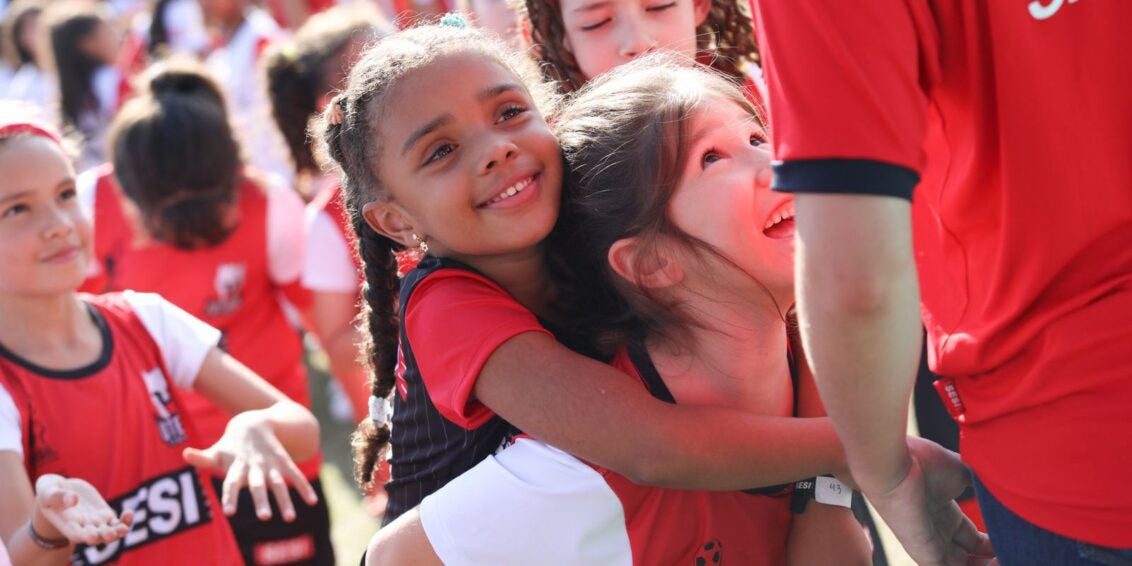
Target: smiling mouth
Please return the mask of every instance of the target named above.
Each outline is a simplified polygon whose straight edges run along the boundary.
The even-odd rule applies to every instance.
[[[764,226],[763,232],[766,236],[777,239],[785,238],[793,236],[795,224],[794,220],[795,212],[793,205],[791,204],[776,212],[769,218]]]
[[[504,190],[488,201],[479,206],[486,207],[502,202],[519,194],[532,185],[538,174],[535,174],[521,180]]]

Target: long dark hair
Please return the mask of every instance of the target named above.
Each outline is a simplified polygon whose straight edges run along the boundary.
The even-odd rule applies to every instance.
[[[387,398],[394,388],[399,324],[395,303],[400,288],[395,255],[403,246],[373,230],[362,216],[362,207],[372,201],[391,198],[386,185],[382,182],[376,161],[382,141],[379,128],[390,94],[407,74],[426,67],[442,57],[457,53],[477,53],[501,63],[523,81],[544,112],[553,97],[553,89],[541,82],[538,71],[530,60],[499,41],[473,29],[439,25],[424,25],[399,32],[383,39],[365,53],[351,71],[345,89],[324,112],[321,130],[328,154],[341,169],[343,190],[365,275],[363,316],[369,330],[364,348],[371,375],[371,395],[380,398]],[[374,469],[391,437],[388,425],[364,418],[352,438],[357,481],[366,489],[372,483]],[[328,119],[336,114],[342,119]]]
[[[78,128],[81,114],[86,110],[97,107],[98,102],[93,91],[92,79],[95,71],[105,63],[82,51],[82,43],[104,25],[109,24],[99,7],[90,3],[73,0],[52,6],[46,13],[45,27],[48,31],[53,64],[58,78],[61,101],[61,113],[64,126]]]
[[[343,84],[349,69],[342,56],[354,41],[362,41],[393,31],[378,15],[367,10],[334,8],[313,16],[300,28],[292,38],[273,47],[267,56],[266,67],[268,93],[271,101],[273,117],[288,145],[297,173],[316,173],[319,169],[307,131],[310,119],[317,114],[319,100]]]
[[[649,259],[661,238],[728,261],[710,245],[684,232],[670,219],[669,206],[677,190],[688,152],[687,123],[698,106],[711,94],[735,102],[757,120],[758,114],[734,84],[718,72],[659,53],[638,59],[596,79],[579,91],[555,118],[555,129],[569,166],[563,208],[549,250],[559,277],[559,309],[575,335],[590,336],[601,354],[608,356],[629,341],[657,336],[672,338],[689,328],[693,320],[678,306],[650,292],[647,286],[626,281],[609,266],[608,253],[615,241],[635,236],[642,252],[636,254],[638,262]]]
[[[221,93],[217,85],[192,63],[177,62],[157,65],[149,74],[147,90],[124,107],[111,125],[109,144],[117,178],[125,194],[140,209],[147,231],[156,239],[184,249],[215,245],[224,240],[230,231],[225,221],[227,212],[236,199],[241,167],[238,147],[229,125]]]
[[[697,49],[707,57],[711,66],[736,81],[742,83],[747,64],[758,64],[759,57],[752,17],[748,0],[710,0],[712,5],[703,23],[696,28]],[[544,64],[542,68],[548,79],[558,82],[565,91],[572,91],[582,87],[587,79],[582,73],[573,54],[565,45],[565,25],[562,19],[560,0],[526,0],[518,5],[521,14],[529,23],[534,55]]]

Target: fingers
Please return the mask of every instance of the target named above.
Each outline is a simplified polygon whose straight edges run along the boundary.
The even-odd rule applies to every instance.
[[[224,471],[224,467],[222,466],[220,457],[217,451],[210,449],[202,450],[190,447],[183,450],[182,456],[187,463],[199,469],[210,469]]]
[[[247,479],[247,485],[255,507],[257,517],[262,521],[270,520],[272,514],[267,492],[265,476],[262,468],[258,466],[253,466],[248,470]]]
[[[284,474],[291,484],[299,493],[303,499],[308,505],[313,506],[318,503],[318,495],[308,480],[291,459],[288,458],[284,460]]]
[[[245,485],[246,479],[246,469],[244,464],[237,463],[232,465],[229,469],[222,486],[222,499],[221,503],[225,514],[231,516],[236,513],[238,497],[241,488]]]
[[[294,520],[296,515],[287,484],[279,470],[272,468],[267,475],[269,484],[284,521],[290,522]]]
[[[120,522],[128,527],[132,525],[134,518],[134,510],[124,510],[119,518]]]
[[[970,519],[964,516],[963,521],[956,530],[952,538],[955,543],[962,548],[973,557],[990,558],[995,556],[995,552],[986,533],[980,532]]]

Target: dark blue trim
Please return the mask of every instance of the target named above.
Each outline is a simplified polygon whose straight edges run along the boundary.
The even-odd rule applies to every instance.
[[[911,200],[914,188],[920,181],[919,173],[909,168],[885,162],[863,159],[802,159],[775,162],[773,166],[774,175],[773,188],[785,192],[850,194],[889,196]]]

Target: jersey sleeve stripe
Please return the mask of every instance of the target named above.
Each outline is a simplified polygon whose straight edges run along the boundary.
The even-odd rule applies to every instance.
[[[896,197],[911,200],[914,189],[921,179],[917,172],[907,167],[879,161],[864,159],[829,158],[825,159],[804,159],[775,162],[773,166],[774,175],[773,188],[779,191],[797,193],[861,194]]]

